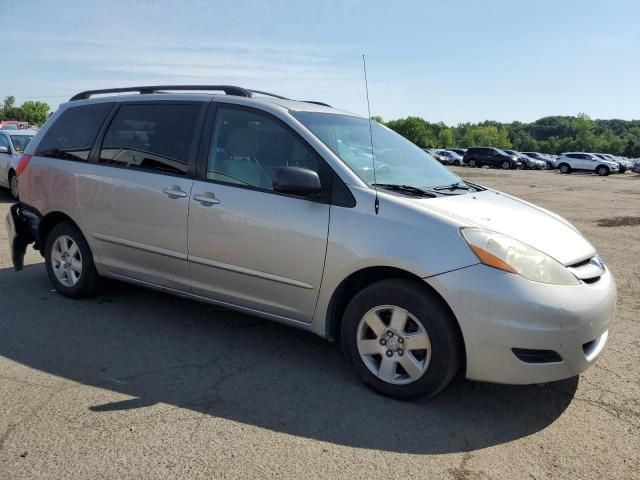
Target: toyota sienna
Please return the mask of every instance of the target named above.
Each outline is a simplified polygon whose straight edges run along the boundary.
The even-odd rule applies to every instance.
[[[44,256],[47,275],[59,293],[72,299],[95,294],[104,276],[223,306],[304,329],[339,342],[357,377],[374,390],[398,399],[437,394],[458,374],[473,380],[514,384],[547,382],[574,376],[593,364],[605,346],[616,303],[615,280],[591,244],[571,224],[555,214],[504,193],[462,180],[402,137],[379,124],[318,102],[289,100],[278,96],[225,85],[221,86],[155,86],[82,92],[60,107],[31,141],[17,164],[20,202],[11,207],[7,224],[15,269],[20,270],[29,243]]]

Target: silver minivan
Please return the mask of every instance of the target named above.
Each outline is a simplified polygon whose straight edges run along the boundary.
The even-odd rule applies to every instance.
[[[318,102],[295,101],[234,86],[155,86],[82,92],[60,107],[33,139],[18,162],[20,202],[12,206],[7,222],[14,266],[20,271],[27,245],[32,244],[44,257],[48,276],[60,294],[74,298],[95,294],[105,276],[224,306],[308,330],[339,343],[358,377],[374,390],[398,399],[437,394],[458,374],[472,380],[517,384],[546,382],[575,376],[594,362],[604,348],[616,307],[616,282],[593,247],[571,224],[553,213],[503,193],[460,179],[407,140],[381,125]]]

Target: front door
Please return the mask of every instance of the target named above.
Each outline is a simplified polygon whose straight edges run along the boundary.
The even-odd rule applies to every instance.
[[[272,188],[273,169],[280,166],[300,166],[318,171],[324,188],[329,185],[327,168],[323,161],[307,143],[280,120],[259,110],[221,105],[217,110],[208,151],[205,178],[195,181],[192,191],[189,216],[189,262],[194,293],[221,302],[280,317],[308,322],[312,319],[322,277],[326,250],[330,208],[324,193],[314,198],[303,198],[275,193]]]
[[[193,182],[190,176],[189,163],[194,161],[199,136],[198,128],[204,104],[197,102],[176,103],[159,101],[158,103],[122,104],[105,131],[98,159],[88,165],[87,172],[80,176],[78,186],[81,209],[102,265],[112,274],[186,292],[191,289],[187,259],[187,224],[189,200]]]

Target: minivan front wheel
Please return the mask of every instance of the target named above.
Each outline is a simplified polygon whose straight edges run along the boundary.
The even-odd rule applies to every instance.
[[[45,246],[45,262],[48,276],[51,282],[58,292],[65,296],[73,298],[80,298],[88,296],[95,292],[98,276],[90,249],[83,235],[74,225],[65,222],[55,226],[48,235]]]
[[[470,161],[469,159],[468,165],[473,168],[477,166],[477,163],[475,159],[471,159]]]
[[[401,399],[435,395],[449,384],[458,370],[460,364],[461,346],[454,319],[441,302],[421,285],[413,281],[394,279],[375,283],[359,292],[350,302],[345,312],[341,329],[341,338],[343,350],[349,362],[362,382],[383,395]]]
[[[605,166],[599,166],[597,170],[597,174],[600,176],[605,176],[609,175],[609,169]]]
[[[511,162],[507,160],[506,160],[502,162],[501,167],[506,170],[511,169]]]

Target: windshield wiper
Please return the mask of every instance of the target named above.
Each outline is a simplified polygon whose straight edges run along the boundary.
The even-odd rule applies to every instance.
[[[449,185],[446,185],[433,187],[433,190],[439,191],[446,190],[471,190],[473,187],[466,184],[466,183],[461,182],[457,182]]]
[[[391,191],[395,191],[399,192],[413,195],[434,198],[438,196],[436,194],[420,188],[408,185],[397,184],[379,183],[375,183],[371,185],[375,187],[380,187]]]

